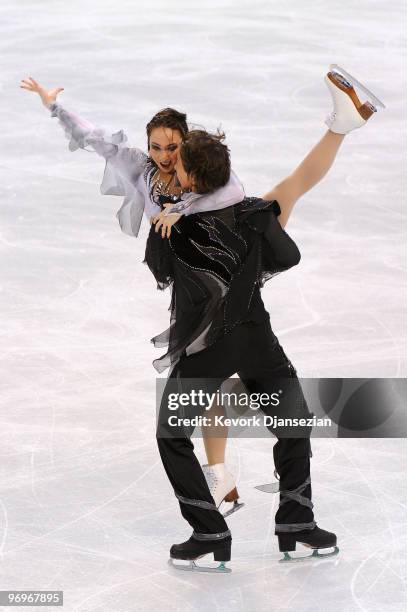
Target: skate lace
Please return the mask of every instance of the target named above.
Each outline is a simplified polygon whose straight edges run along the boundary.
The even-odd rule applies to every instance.
[[[209,472],[206,476],[207,483],[211,493],[216,490],[219,480],[215,474],[211,472]]]

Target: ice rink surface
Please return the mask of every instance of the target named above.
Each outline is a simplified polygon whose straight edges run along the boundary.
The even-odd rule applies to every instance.
[[[300,265],[270,281],[262,292],[274,329],[301,377],[403,377],[407,376],[406,291],[406,53],[407,9],[404,1],[273,1],[148,2],[102,0],[61,2],[3,1],[0,8],[1,90],[1,334],[0,589],[63,589],[66,611],[196,611],[397,612],[406,611],[407,547],[406,439],[314,439],[312,464],[314,508],[319,526],[337,532],[341,555],[329,561],[282,566],[273,533],[277,497],[254,490],[255,485],[273,480],[272,440],[229,440],[228,464],[237,477],[245,508],[228,520],[233,533],[231,576],[179,573],[166,566],[170,545],[191,536],[160,462],[155,442],[155,371],[150,362],[164,351],[155,350],[148,340],[168,326],[169,292],[160,293],[143,261],[147,223],[137,240],[122,234],[114,216],[122,199],[98,193],[105,162],[94,153],[69,151],[63,132],[35,94],[19,89],[20,80],[30,75],[49,87],[66,87],[59,100],[69,109],[114,132],[123,127],[132,145],[145,148],[145,123],[160,109],[170,105],[187,112],[190,122],[226,131],[234,168],[249,195],[262,195],[296,167],[327,129],[323,122],[333,105],[323,79],[331,63],[338,63],[370,87],[386,105],[363,127],[347,136],[327,177],[298,201],[286,229],[303,253]],[[200,439],[196,450],[205,461]]]

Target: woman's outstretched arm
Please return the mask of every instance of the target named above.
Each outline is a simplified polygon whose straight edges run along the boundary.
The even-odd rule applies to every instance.
[[[72,152],[79,148],[101,155],[105,160],[105,167],[100,189],[101,193],[105,195],[115,195],[124,197],[123,203],[116,215],[123,232],[131,236],[137,236],[146,202],[143,194],[138,188],[138,182],[145,170],[148,158],[146,154],[140,149],[126,146],[127,137],[121,130],[109,136],[105,136],[105,131],[83,118],[67,110],[56,101],[58,95],[64,88],[60,87],[47,90],[30,76],[28,79],[22,80],[21,88],[37,93],[40,97],[42,102],[51,112],[51,116],[56,116],[69,139],[69,148]],[[157,211],[146,211],[149,217]]]
[[[57,95],[65,89],[63,87],[59,87],[48,90],[43,86],[31,77],[27,79],[23,79],[20,87],[29,91],[38,93],[44,106],[50,110],[52,117],[57,117],[66,134],[70,139],[69,148],[72,152],[79,148],[87,150],[88,147],[106,159],[116,155],[120,146],[121,149],[126,149],[129,155],[130,148],[122,146],[128,140],[122,130],[108,137],[105,136],[104,130],[94,125],[89,121],[78,115],[65,109],[57,100]],[[142,152],[137,149],[132,149],[135,155],[147,157]]]
[[[321,140],[316,144],[292,174],[285,178],[270,191],[262,197],[266,200],[277,200],[281,209],[281,214],[278,218],[283,228],[286,224],[297,200],[319,182],[326,174],[332,165],[345,135],[333,133],[329,129]]]

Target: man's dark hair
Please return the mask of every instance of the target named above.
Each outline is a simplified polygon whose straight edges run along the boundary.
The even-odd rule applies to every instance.
[[[188,132],[180,148],[181,157],[185,171],[192,177],[195,184],[195,189],[198,193],[203,194],[209,193],[225,185],[229,181],[231,168],[229,149],[226,145],[221,142],[225,139],[225,134],[218,129],[217,134],[211,134],[204,130],[192,130]]]
[[[146,129],[148,141],[148,149],[150,145],[150,136],[153,129],[159,127],[170,128],[174,130],[178,130],[181,134],[183,140],[188,132],[187,115],[172,108],[165,108],[156,113],[146,126]]]

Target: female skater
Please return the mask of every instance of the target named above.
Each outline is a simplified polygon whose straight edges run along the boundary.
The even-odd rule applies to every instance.
[[[70,141],[69,146],[71,152],[79,148],[94,151],[105,158],[106,164],[101,189],[102,194],[124,196],[124,201],[117,215],[122,231],[132,236],[138,236],[143,210],[149,221],[171,203],[181,201],[185,203],[192,200],[186,214],[229,206],[242,200],[244,196],[243,188],[235,175],[231,173],[230,179],[216,197],[194,201],[195,195],[183,190],[177,181],[174,167],[179,147],[188,132],[186,115],[170,108],[158,112],[146,126],[148,155],[139,149],[126,146],[127,138],[122,130],[109,137],[99,128],[65,108],[56,101],[58,94],[65,88],[59,87],[48,91],[33,78],[22,79],[21,88],[38,93],[43,103],[51,112],[52,117],[57,117]],[[224,514],[228,515],[243,506],[237,502],[238,495],[234,478],[225,465],[225,450],[227,438],[227,427],[208,427],[202,429],[208,464],[202,467],[217,508],[224,502],[233,502],[233,507]],[[153,362],[159,373],[172,364],[166,357]],[[215,403],[207,417],[224,414],[223,407]],[[152,339],[156,346],[163,346],[164,339],[162,335]],[[163,290],[163,286],[159,281],[158,287]]]
[[[212,499],[190,438],[193,428],[181,418],[174,422],[173,411],[169,407],[169,395],[204,390],[207,394],[216,391],[224,380],[237,372],[249,392],[270,394],[281,388],[280,404],[272,414],[269,406],[260,407],[266,415],[305,418],[311,416],[294,368],[273,332],[258,290],[268,278],[299,263],[300,255],[295,244],[283,229],[297,200],[323,178],[334,161],[345,134],[364,125],[376,109],[369,101],[362,105],[352,85],[357,84],[377,105],[385,106],[345,71],[334,65],[325,78],[334,102],[334,111],[325,121],[329,129],[296,170],[262,198],[248,198],[225,209],[185,216],[188,202],[173,205],[153,218],[156,233],[150,232],[146,252],[147,262],[159,282],[174,282],[174,299],[171,317],[171,329],[176,331],[169,339],[169,355],[176,358],[162,397],[157,434],[157,440],[163,464],[179,501],[182,514],[194,530],[189,540],[171,547],[169,560],[189,560],[189,566],[177,566],[183,569],[201,569],[205,571],[231,571],[223,564],[231,559],[231,532]],[[298,438],[298,431],[269,427],[278,439],[273,450],[276,471],[279,477],[280,504],[276,514],[275,533],[285,560],[291,560],[290,554],[299,542],[314,549],[313,556],[323,556],[317,550],[332,548],[335,555],[338,551],[335,534],[319,528],[314,520],[310,470],[310,428],[306,427]],[[227,182],[230,170],[229,152],[221,137],[199,130],[190,131],[181,146],[175,168],[181,186],[198,194],[211,193],[215,199],[218,190]],[[210,552],[222,564],[217,568],[199,568],[194,561]],[[204,406],[193,408],[192,401],[182,413],[188,418],[202,415]]]

